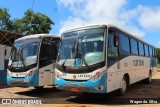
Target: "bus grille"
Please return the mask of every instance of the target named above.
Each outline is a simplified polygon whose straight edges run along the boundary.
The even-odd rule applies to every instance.
[[[71,90],[72,88],[76,88],[80,90],[82,92],[89,92],[89,88],[88,88],[83,85],[71,84],[66,84],[68,85],[64,85],[63,89],[66,90]]]
[[[9,85],[16,86],[27,86],[27,84],[23,82],[19,81],[14,81]]]

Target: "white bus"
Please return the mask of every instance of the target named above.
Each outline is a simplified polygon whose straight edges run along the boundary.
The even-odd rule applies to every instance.
[[[57,89],[68,90],[75,92],[80,92],[103,93],[107,93],[111,92],[115,90],[120,94],[118,95],[124,95],[129,85],[130,85],[141,80],[146,80],[146,82],[151,83],[152,75],[156,73],[156,51],[155,47],[145,42],[117,27],[112,25],[96,25],[92,26],[88,26],[80,28],[69,30],[64,32],[61,37],[60,49],[59,50],[57,62],[55,70],[55,82],[57,85]]]
[[[9,85],[20,86],[31,86],[36,88],[37,89],[43,88],[43,86],[50,85],[54,85],[54,66],[56,61],[56,57],[58,52],[58,47],[60,38],[59,37],[48,34],[35,34],[37,35],[32,35],[26,36],[16,40],[14,43],[14,45],[11,52],[11,58],[10,56],[7,72],[7,82]]]

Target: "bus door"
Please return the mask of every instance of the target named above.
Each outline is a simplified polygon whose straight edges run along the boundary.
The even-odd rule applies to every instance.
[[[52,39],[54,38],[47,37],[44,37],[42,41],[41,46],[39,60],[39,86],[49,85],[53,85],[54,83],[54,73],[53,62],[54,64],[56,60],[57,50],[56,42]]]

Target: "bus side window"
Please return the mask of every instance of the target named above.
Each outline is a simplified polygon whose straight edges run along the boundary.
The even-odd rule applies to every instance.
[[[107,47],[108,51],[108,67],[109,67],[115,63],[118,59],[119,54],[118,53],[118,44],[119,46],[118,39],[118,35],[114,35],[116,34],[112,31],[111,30],[108,34],[108,49]]]

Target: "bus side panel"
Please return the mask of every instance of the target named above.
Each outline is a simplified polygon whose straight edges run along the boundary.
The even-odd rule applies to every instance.
[[[107,82],[107,92],[110,92],[120,88],[122,79],[125,74],[128,74],[129,76],[129,84],[131,84],[139,81],[144,79],[148,77],[149,72],[150,68],[150,58],[137,56],[128,56],[118,61],[110,67],[109,67],[107,71],[108,75]]]
[[[36,70],[34,73],[33,78],[32,79],[34,80],[30,80],[34,83],[33,84],[29,84],[29,86],[39,86],[39,70]]]

